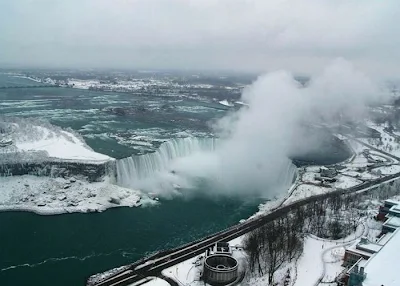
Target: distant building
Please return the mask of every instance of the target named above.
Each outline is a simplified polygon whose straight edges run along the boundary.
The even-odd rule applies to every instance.
[[[364,270],[366,274],[365,278],[361,285],[364,286],[374,286],[378,285],[391,286],[396,286],[400,285],[400,280],[398,261],[398,252],[400,248],[400,233],[398,228],[380,251],[375,254],[364,266]],[[349,286],[355,286],[354,284]]]
[[[384,205],[379,208],[379,212],[377,216],[377,219],[383,221],[387,220],[389,214],[393,216],[400,217],[400,202],[394,200],[388,199],[384,201]]]
[[[346,248],[343,266],[348,269],[338,279],[339,285],[354,286],[400,286],[400,275],[398,275],[397,254],[400,248],[400,202],[392,200],[386,200],[380,209],[377,217],[385,221],[382,227],[382,231],[376,242],[370,242],[364,237],[359,240],[352,245]]]
[[[362,286],[365,279],[366,278],[365,267],[359,267],[356,263],[350,270],[349,276],[348,285],[355,286]]]
[[[363,149],[362,153],[364,154],[362,155],[368,156],[370,154],[370,150],[368,149]]]
[[[382,233],[395,232],[400,226],[400,217],[391,216],[385,221],[382,227]]]
[[[218,242],[213,246],[206,250],[203,271],[203,280],[209,284],[216,285],[227,285],[233,283],[238,277],[238,262],[232,255],[232,249],[228,242]]]
[[[320,176],[323,178],[334,178],[337,174],[337,170],[334,168],[321,167],[320,170]]]
[[[346,249],[345,253],[343,266],[351,266],[357,263],[360,259],[364,259],[367,260],[374,254],[379,251],[382,247],[380,244],[368,241],[368,239],[364,237],[363,237],[352,245],[347,248]]]

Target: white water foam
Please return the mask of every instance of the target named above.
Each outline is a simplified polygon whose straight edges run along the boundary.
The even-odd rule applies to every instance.
[[[189,137],[173,139],[162,144],[156,152],[138,156],[133,156],[123,159],[117,161],[116,166],[117,184],[124,187],[138,189],[159,194],[163,194],[175,192],[179,189],[195,188],[199,183],[206,184],[210,190],[223,190],[223,192],[234,193],[240,192],[245,188],[247,193],[256,192],[260,192],[260,184],[246,185],[254,179],[256,182],[261,177],[265,179],[261,188],[265,190],[273,188],[282,190],[282,186],[285,190],[292,184],[296,169],[289,159],[277,163],[275,167],[277,171],[272,174],[263,174],[263,172],[269,172],[263,170],[262,166],[249,166],[250,173],[254,169],[256,174],[252,176],[242,174],[243,178],[238,178],[237,173],[231,171],[229,166],[225,165],[226,159],[226,152],[224,152],[224,146],[220,140],[213,138],[202,138]],[[265,157],[264,161],[269,159]]]
[[[152,178],[164,172],[169,172],[173,171],[172,168],[173,162],[180,158],[188,157],[197,153],[214,151],[216,146],[216,139],[212,138],[200,138],[189,137],[185,138],[178,138],[170,140],[162,144],[159,149],[155,152],[139,156],[132,156],[124,159],[118,160],[116,165],[117,177],[117,183],[121,186],[133,188],[138,187],[143,187],[143,182]]]

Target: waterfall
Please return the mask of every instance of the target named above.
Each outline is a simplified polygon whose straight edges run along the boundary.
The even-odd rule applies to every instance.
[[[278,160],[267,157],[261,157],[261,166],[269,166],[261,170],[258,166],[259,158],[251,158],[247,163],[245,157],[237,157],[236,149],[226,151],[224,143],[214,138],[199,138],[189,137],[172,139],[162,144],[157,151],[143,155],[136,155],[116,161],[116,182],[119,186],[157,193],[169,193],[177,189],[196,188],[195,184],[207,185],[210,191],[218,190],[227,193],[251,192],[249,190],[265,191],[269,193],[287,190],[293,183],[296,173],[296,168],[288,158],[283,157]]]
[[[137,183],[153,176],[158,173],[165,171],[173,171],[168,169],[173,160],[191,155],[198,152],[207,151],[214,151],[216,146],[217,139],[213,138],[202,138],[189,137],[185,138],[180,138],[172,139],[162,144],[157,151],[143,155],[135,155],[117,161],[116,165],[117,183],[120,186],[136,188],[138,187]]]
[[[290,161],[292,160],[288,160],[288,161],[282,168],[282,170],[279,177],[279,182],[281,182],[285,188],[290,188],[290,187],[294,182],[296,178],[297,172],[297,167]]]

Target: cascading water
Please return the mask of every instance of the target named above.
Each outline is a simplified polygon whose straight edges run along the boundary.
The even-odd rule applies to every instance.
[[[297,168],[289,159],[287,163],[287,164],[284,165],[280,174],[279,181],[280,182],[282,182],[284,187],[287,188],[289,188],[293,183],[296,177],[297,173]]]
[[[172,139],[162,144],[156,152],[138,156],[133,156],[126,158],[117,161],[116,167],[117,179],[117,184],[121,186],[135,188],[141,188],[140,182],[150,178],[158,173],[169,171],[172,162],[177,159],[192,155],[198,152],[208,152],[215,151],[217,139],[213,138],[202,138],[188,137],[186,138],[180,138]]]
[[[243,165],[247,174],[242,173],[240,178],[231,178],[232,174],[225,171],[232,166],[222,164],[224,161],[221,151],[225,148],[218,139],[212,138],[200,138],[189,137],[173,139],[162,144],[156,152],[138,156],[133,156],[116,161],[116,168],[117,184],[124,187],[133,188],[159,193],[173,191],[180,187],[184,188],[191,188],[200,182],[206,185],[208,189],[214,190],[223,188],[225,192],[242,192],[236,188],[247,190],[254,187],[254,181],[242,180],[250,178],[249,173],[253,170],[251,166]],[[292,184],[296,174],[296,168],[289,159],[284,159],[274,166],[273,171],[265,171],[270,178],[269,180],[265,180],[265,184],[258,185],[259,192],[272,188],[276,190],[288,189]],[[235,156],[235,154],[228,154],[228,156]],[[263,159],[268,162],[268,157]],[[262,173],[260,177],[265,177]]]

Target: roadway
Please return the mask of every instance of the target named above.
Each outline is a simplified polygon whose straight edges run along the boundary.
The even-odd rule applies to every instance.
[[[170,251],[156,254],[130,266],[124,270],[113,275],[102,281],[87,285],[100,286],[127,286],[139,281],[148,276],[156,276],[160,274],[162,270],[194,257],[202,253],[211,246],[220,241],[229,241],[236,238],[280,217],[297,208],[313,202],[320,201],[334,196],[359,192],[363,192],[372,189],[378,185],[396,180],[400,177],[400,172],[392,175],[387,176],[367,182],[365,182],[357,186],[346,189],[340,189],[327,193],[306,198],[289,205],[279,207],[270,213],[247,221],[231,227],[220,232]]]
[[[400,157],[398,157],[385,151],[379,149],[356,138],[352,136],[346,135],[342,135],[352,140],[356,141],[356,142],[369,148],[370,149],[385,155],[388,157],[392,158],[400,162]]]

